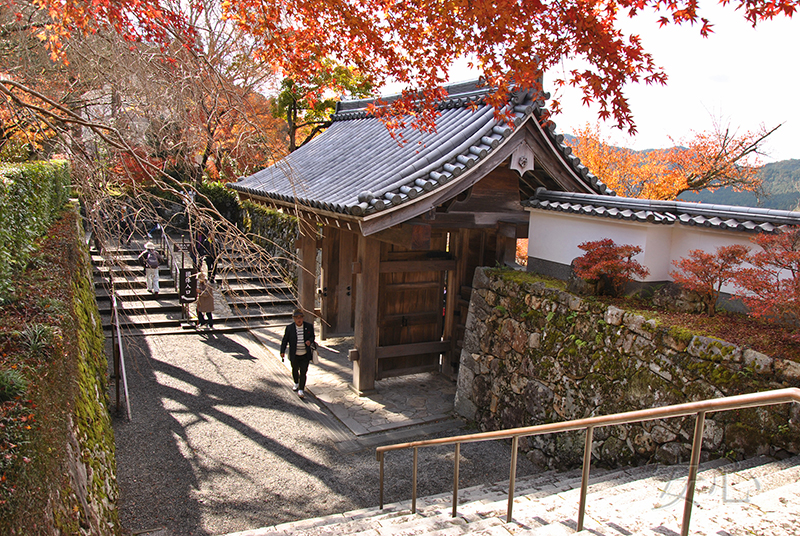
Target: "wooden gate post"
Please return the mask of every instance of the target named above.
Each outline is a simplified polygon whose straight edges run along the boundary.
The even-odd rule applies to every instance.
[[[353,270],[356,276],[355,344],[357,360],[353,361],[353,387],[357,393],[365,393],[374,390],[377,365],[378,325],[379,278],[381,243],[376,239],[360,235],[358,241],[358,260]]]
[[[497,225],[497,236],[496,257],[501,266],[507,266],[515,263],[516,257],[516,224],[500,221]]]
[[[297,246],[299,255],[298,262],[298,293],[299,305],[309,316],[313,316],[315,311],[316,279],[316,236],[303,229],[297,242]]]

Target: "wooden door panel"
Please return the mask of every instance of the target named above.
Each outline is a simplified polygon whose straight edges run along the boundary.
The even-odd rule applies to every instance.
[[[443,325],[443,295],[446,270],[452,263],[445,252],[446,235],[434,233],[431,238],[431,248],[443,248],[435,251],[408,251],[397,245],[383,244],[381,258],[380,291],[378,327],[378,356],[377,377],[379,378],[428,370],[439,370],[440,350],[437,344],[441,342]]]
[[[324,228],[322,253],[324,270],[322,274],[321,291],[322,337],[350,335],[354,332],[355,291],[355,276],[352,271],[352,264],[356,260],[357,250],[357,234],[334,227],[329,226]]]

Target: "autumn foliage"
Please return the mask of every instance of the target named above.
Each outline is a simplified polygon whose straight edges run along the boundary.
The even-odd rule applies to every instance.
[[[585,67],[574,69],[555,80],[555,85],[571,85],[582,89],[585,101],[598,103],[601,119],[611,118],[621,128],[636,130],[624,87],[631,83],[664,84],[667,77],[643,47],[639,36],[620,30],[623,19],[656,14],[658,25],[696,24],[704,37],[712,33],[712,23],[701,14],[698,2],[667,2],[660,0],[624,0],[610,3],[602,0],[564,0],[556,3],[507,0],[453,0],[393,2],[374,0],[289,0],[282,2],[255,0],[221,1],[221,16],[239,27],[248,41],[257,44],[251,58],[303,86],[327,68],[322,61],[329,57],[373,77],[376,87],[395,81],[409,88],[408,98],[393,102],[396,109],[406,109],[420,95],[430,102],[439,95],[449,67],[460,58],[469,57],[490,86],[499,88],[493,104],[502,103],[513,86],[536,87],[542,72],[561,65],[563,58],[583,59]],[[180,12],[184,5],[197,12],[204,5],[199,2],[184,4],[161,0],[37,0],[36,7],[52,19],[38,31],[54,57],[63,57],[66,41],[75,34],[115,32],[131,42],[148,40],[165,46],[179,35],[188,48],[196,37],[188,16]],[[735,0],[724,5],[737,10],[753,24],[779,16],[792,16],[797,8],[797,0]],[[414,120],[428,126],[438,112],[431,106],[416,110]]]
[[[800,318],[800,227],[792,227],[773,234],[761,233],[751,240],[762,248],[752,254],[748,260],[752,267],[744,268],[737,277],[737,283],[744,291],[741,298],[754,315],[797,322]]]
[[[598,284],[598,294],[610,294],[616,296],[622,294],[628,282],[632,281],[634,276],[642,278],[649,276],[649,270],[632,258],[643,250],[638,246],[628,245],[618,245],[612,239],[606,238],[597,241],[582,242],[578,247],[587,253],[573,261],[573,267],[576,275],[582,279]]]
[[[701,296],[706,306],[706,310],[709,316],[714,316],[716,312],[716,303],[719,297],[722,286],[735,280],[739,275],[742,269],[741,264],[746,260],[749,250],[746,246],[734,244],[717,248],[715,253],[711,254],[698,249],[689,251],[689,257],[676,260],[672,263],[680,270],[671,272],[674,281],[686,289],[695,292]]]
[[[575,139],[569,142],[575,153],[589,169],[618,194],[627,197],[661,200],[673,200],[686,191],[712,190],[730,185],[737,191],[754,191],[761,185],[757,170],[761,164],[759,146],[776,129],[768,130],[763,127],[755,132],[738,133],[730,128],[715,124],[712,130],[693,134],[689,139],[672,140],[674,148],[639,151],[614,146],[608,137],[603,136],[598,125],[588,125],[575,131]]]

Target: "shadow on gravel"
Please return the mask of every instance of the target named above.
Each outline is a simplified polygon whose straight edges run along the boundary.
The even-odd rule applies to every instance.
[[[211,330],[198,332],[199,338],[208,345],[217,349],[236,359],[243,360],[256,361],[256,357],[254,357],[246,347],[233,340],[225,334]]]
[[[127,337],[126,352],[132,419],[114,418],[121,522],[128,531],[139,532],[165,527],[168,536],[212,536],[378,505],[378,467],[373,446],[353,452],[340,452],[322,422],[313,398],[302,401],[291,391],[286,369],[268,366],[243,336],[215,334],[207,336],[187,335]],[[461,487],[508,477],[509,446],[499,441],[465,445],[462,451]],[[420,496],[452,491],[452,448],[432,448],[419,451]],[[412,453],[403,451],[386,457],[386,502],[410,500]],[[525,458],[520,460],[520,476],[533,470]],[[379,433],[370,438],[381,442]]]

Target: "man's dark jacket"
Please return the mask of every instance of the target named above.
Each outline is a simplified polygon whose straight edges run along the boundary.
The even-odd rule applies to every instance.
[[[290,360],[295,358],[297,347],[297,325],[293,322],[287,326],[282,341],[280,349],[281,354],[285,353],[288,344],[289,349],[289,356]],[[311,349],[316,348],[313,325],[308,322],[303,322],[303,337],[304,341],[310,341],[312,345],[306,347],[307,354],[304,357],[310,360],[311,358]]]

